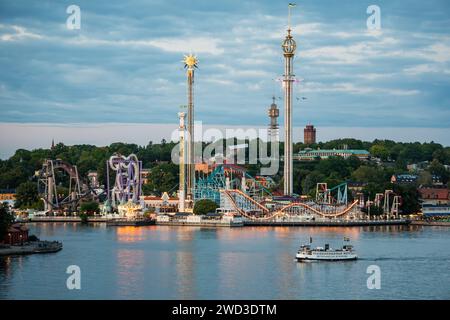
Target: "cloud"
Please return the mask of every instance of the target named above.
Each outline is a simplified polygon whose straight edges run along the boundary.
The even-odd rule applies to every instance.
[[[14,25],[6,26],[8,25],[0,25],[0,29],[11,30],[8,32],[14,32],[12,33],[4,33],[0,35],[0,40],[3,41],[17,41],[27,39],[42,39],[42,35],[34,33],[27,31],[26,27]]]
[[[253,2],[245,0],[238,6],[225,2],[212,5],[198,1],[187,7],[164,1],[151,2],[136,0],[111,6],[106,1],[82,2],[82,29],[77,31],[65,29],[65,5],[43,0],[37,5],[2,3],[0,14],[0,109],[4,122],[39,122],[52,121],[56,123],[86,122],[176,122],[177,107],[186,101],[186,81],[181,55],[191,52],[197,54],[200,61],[195,81],[196,118],[209,123],[219,120],[226,124],[258,125],[267,123],[266,107],[271,103],[271,95],[283,96],[280,84],[272,80],[283,76],[284,70],[281,43],[286,33],[286,12],[280,4],[270,1]],[[450,40],[447,15],[432,4],[411,0],[421,7],[420,15],[392,7],[389,16],[383,15],[382,33],[374,34],[367,32],[365,10],[355,14],[360,6],[356,0],[343,4],[312,2],[293,15],[293,34],[298,45],[293,67],[297,79],[306,79],[295,91],[295,98],[307,93],[308,99],[302,102],[302,114],[298,117],[299,125],[309,119],[318,125],[338,123],[354,127],[354,119],[349,115],[357,111],[364,115],[383,105],[385,114],[358,119],[361,125],[384,125],[387,121],[394,126],[446,126],[450,120],[448,111],[450,81],[448,77]]]
[[[313,92],[342,92],[350,94],[364,95],[373,94],[384,94],[402,96],[416,95],[421,92],[418,90],[407,90],[391,88],[369,87],[368,86],[356,85],[352,83],[340,83],[326,84],[314,82],[308,83],[308,82],[299,90],[304,93]]]
[[[435,73],[450,74],[450,69],[441,66],[436,64],[437,65],[427,64],[420,64],[411,67],[405,68],[403,71],[408,75],[414,75],[412,76],[419,75],[429,73]]]

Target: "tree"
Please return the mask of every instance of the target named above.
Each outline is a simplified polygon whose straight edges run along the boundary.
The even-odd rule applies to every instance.
[[[440,177],[443,183],[445,184],[448,182],[449,178],[450,175],[448,170],[446,169],[444,165],[443,165],[436,159],[434,159],[431,163],[428,168],[428,171],[432,174]]]
[[[2,203],[1,205],[0,203],[0,242],[4,239],[7,233],[8,229],[11,225],[13,223],[14,219],[13,215],[11,214],[7,204],[6,203]]]
[[[316,185],[320,182],[324,182],[324,181],[326,177],[322,174],[317,171],[312,171],[303,179],[302,184],[303,194],[308,195],[312,196],[310,197],[315,197]]]
[[[83,213],[90,215],[97,213],[99,213],[99,205],[97,202],[93,201],[89,201],[87,202],[83,202],[80,206],[80,211]]]
[[[450,164],[450,148],[447,148],[443,149],[438,149],[435,151],[433,153],[432,157],[440,162],[440,163],[445,164]]]
[[[143,186],[143,191],[145,195],[153,194],[160,195],[164,192],[169,192],[174,190],[178,183],[178,166],[174,164],[160,164],[152,168],[148,178],[149,182]]]
[[[432,176],[430,172],[426,171],[422,171],[419,175],[418,180],[418,184],[421,185],[431,185],[432,183]]]
[[[387,180],[386,179],[383,170],[380,169],[376,167],[368,166],[364,165],[362,166],[361,166],[357,169],[351,174],[351,178],[355,181],[360,182],[382,183]]]
[[[395,184],[393,188],[394,193],[401,196],[402,203],[400,207],[402,214],[414,214],[421,210],[421,205],[419,201],[419,194],[415,185],[401,185]]]
[[[33,208],[37,205],[40,200],[39,201],[39,196],[36,183],[31,182],[26,182],[19,185],[16,191],[16,198],[15,207],[18,208]]]
[[[207,199],[201,199],[195,203],[193,211],[195,215],[203,215],[211,212],[215,212],[215,211],[218,206],[214,201]]]
[[[369,214],[370,215],[380,216],[381,215],[384,213],[384,209],[380,206],[377,206],[373,204],[369,206],[371,207],[366,208],[362,208],[362,211]]]
[[[389,156],[389,152],[385,146],[378,144],[374,144],[370,149],[370,154],[383,160],[387,160]]]

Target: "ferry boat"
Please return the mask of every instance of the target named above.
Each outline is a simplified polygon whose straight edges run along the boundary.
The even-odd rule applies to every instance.
[[[333,249],[327,244],[323,247],[312,248],[311,245],[312,240],[310,238],[310,244],[301,245],[301,246],[296,255],[297,261],[312,261],[317,260],[330,261],[357,260],[357,255],[353,249],[353,246],[348,244],[344,245],[339,249]],[[346,237],[343,241],[349,241]]]

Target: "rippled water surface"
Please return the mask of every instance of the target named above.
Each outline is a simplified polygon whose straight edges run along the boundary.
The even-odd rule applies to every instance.
[[[107,227],[103,224],[84,226],[73,223],[30,224],[30,233],[35,234],[42,239],[63,241],[64,249],[58,253],[26,256],[0,257],[0,299],[384,299],[450,299],[450,229],[445,227],[430,227],[408,226],[335,228],[323,227],[255,227],[210,229],[206,228],[158,226],[140,227]],[[300,244],[309,240],[310,235],[316,245],[329,244],[340,247],[344,236],[350,237],[360,258],[356,261],[299,263],[294,261],[295,252]],[[66,270],[69,265],[78,265],[81,270],[81,290],[68,290],[66,286],[67,277]],[[368,290],[366,268],[371,265],[378,265],[381,270],[381,289]]]

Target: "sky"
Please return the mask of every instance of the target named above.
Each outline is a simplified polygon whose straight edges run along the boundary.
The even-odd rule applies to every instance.
[[[279,123],[283,122],[283,94],[280,79],[283,73],[283,58],[280,44],[286,34],[288,1],[131,0],[127,1],[50,1],[0,0],[0,146],[0,158],[8,157],[18,146],[47,147],[52,138],[65,142],[65,135],[53,137],[68,130],[79,139],[68,139],[74,143],[100,144],[113,139],[121,139],[120,134],[110,135],[113,130],[123,133],[123,139],[133,143],[133,124],[148,124],[151,128],[146,139],[135,136],[135,141],[156,140],[160,135],[160,124],[176,125],[180,105],[186,104],[186,73],[181,62],[184,54],[193,53],[199,58],[199,67],[195,74],[195,118],[208,125],[227,126],[264,126],[268,124],[267,109],[274,95],[281,112]],[[312,1],[302,0],[292,11],[292,33],[298,45],[293,65],[295,75],[293,124],[300,128],[310,122],[325,133],[333,128],[336,138],[355,134],[369,140],[396,130],[392,137],[398,140],[433,140],[450,146],[450,2],[445,0],[418,1],[378,0]],[[365,10],[374,3],[381,9],[381,29],[375,32],[368,30],[366,22],[370,15]],[[68,29],[66,8],[73,3],[81,8],[81,25],[79,30]],[[38,141],[28,135],[36,128],[59,128],[63,131],[50,131]],[[100,130],[89,139],[83,138],[82,130],[85,126],[110,129]]]

